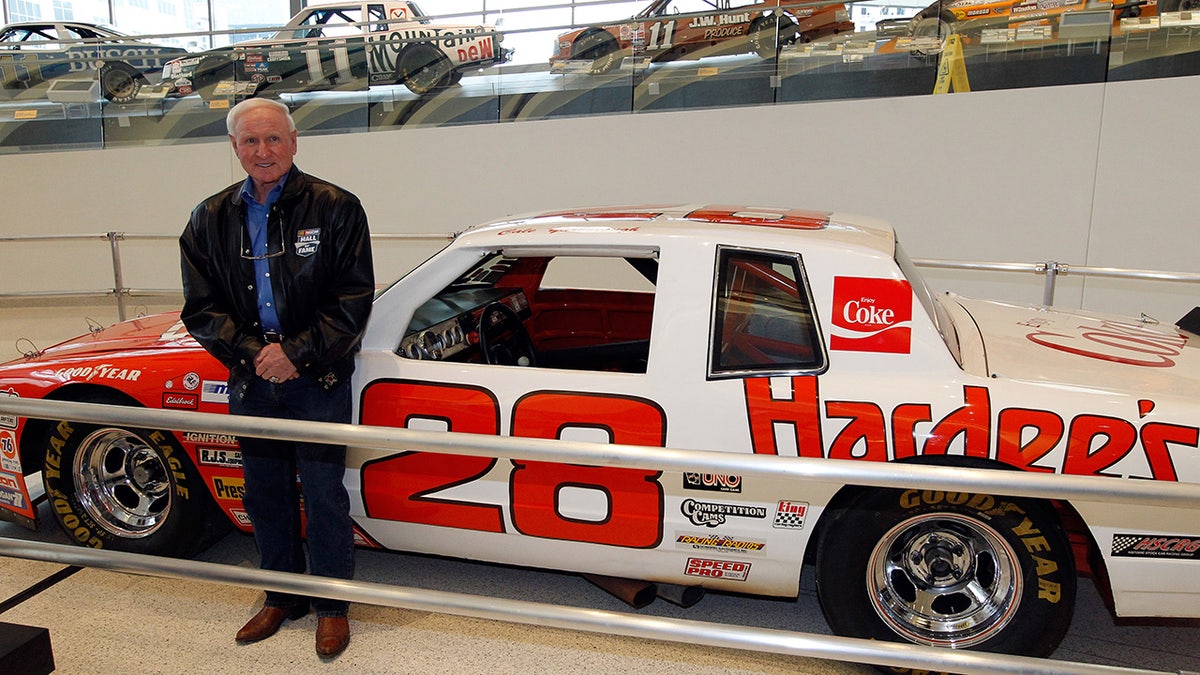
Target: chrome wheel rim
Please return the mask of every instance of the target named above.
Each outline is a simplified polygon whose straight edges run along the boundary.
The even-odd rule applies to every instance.
[[[923,645],[962,648],[978,645],[999,633],[1015,614],[1020,604],[1023,583],[1015,551],[995,530],[981,521],[949,513],[937,513],[913,517],[897,525],[881,538],[872,551],[867,572],[870,601],[878,615],[892,631],[912,642]]]
[[[93,432],[84,439],[75,455],[73,471],[78,484],[77,495],[84,510],[105,530],[120,537],[139,538],[150,535],[165,522],[171,507],[171,490],[170,469],[156,450],[136,434],[123,429],[105,428]]]

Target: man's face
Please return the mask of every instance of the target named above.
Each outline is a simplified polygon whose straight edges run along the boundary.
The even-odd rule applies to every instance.
[[[278,183],[287,173],[293,165],[293,158],[297,151],[297,132],[289,129],[287,118],[282,112],[269,108],[257,108],[244,113],[238,118],[235,132],[230,138],[235,152],[243,168],[259,189],[268,190]]]

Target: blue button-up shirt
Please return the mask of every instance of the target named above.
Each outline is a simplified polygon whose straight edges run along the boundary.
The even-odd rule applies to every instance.
[[[249,255],[254,257],[253,263],[256,281],[257,301],[260,319],[264,332],[282,332],[277,312],[271,283],[270,260],[264,257],[270,254],[268,230],[269,214],[272,206],[281,194],[287,176],[270,191],[265,204],[259,203],[256,199],[252,180],[248,176],[242,187],[241,195],[246,205],[246,226],[249,237]],[[284,247],[282,227],[279,233],[280,240],[277,246]]]

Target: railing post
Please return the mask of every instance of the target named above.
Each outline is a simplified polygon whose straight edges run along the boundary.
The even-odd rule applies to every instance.
[[[116,300],[119,321],[124,321],[126,317],[125,299],[126,291],[123,281],[123,273],[120,256],[119,241],[124,238],[124,232],[107,232],[106,236],[110,244],[111,257],[113,270],[114,284],[113,292]]]
[[[1069,265],[1052,261],[1048,261],[1038,265],[1038,271],[1044,273],[1046,277],[1044,285],[1043,302],[1043,306],[1052,306],[1055,292],[1057,275],[1060,273],[1066,274],[1069,269]]]

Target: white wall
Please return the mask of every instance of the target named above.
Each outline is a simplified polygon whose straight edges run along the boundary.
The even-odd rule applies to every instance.
[[[964,94],[597,117],[302,137],[297,163],[307,171],[341,184],[362,197],[375,233],[452,232],[473,224],[518,213],[590,205],[677,202],[710,202],[792,206],[863,213],[891,220],[912,257],[1027,262],[1049,261],[1200,273],[1200,238],[1191,199],[1200,183],[1200,168],[1189,134],[1194,102],[1200,101],[1200,77],[1131,82]],[[8,194],[0,235],[108,232],[177,235],[196,201],[243,176],[226,142],[188,145],[19,155],[0,158],[0,182]],[[112,287],[107,243],[0,244],[0,286],[6,291]],[[1126,314],[1144,312],[1171,323],[1200,302],[1200,286],[1192,284],[1100,281],[1068,276],[1060,282],[1055,304]],[[84,314],[101,324],[116,320],[111,300],[87,309],[50,303],[5,309],[0,325],[0,358],[18,336],[35,336],[41,345],[82,332]],[[932,286],[973,295],[1036,303],[1042,299],[1041,276],[928,271]],[[174,241],[127,243],[121,248],[127,287],[179,288]],[[387,244],[378,245],[379,279],[388,281],[434,252],[436,244]]]

